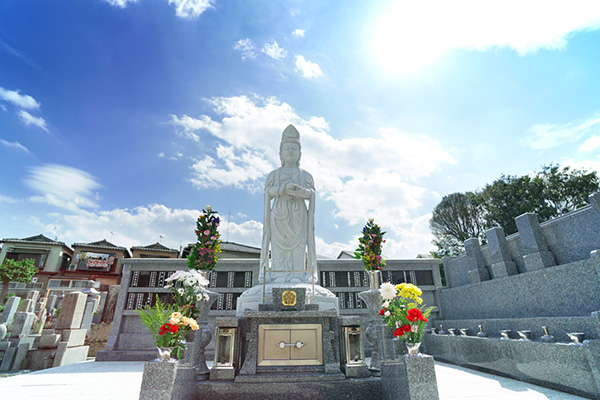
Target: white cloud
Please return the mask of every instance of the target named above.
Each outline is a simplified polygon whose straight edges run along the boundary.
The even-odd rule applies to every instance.
[[[18,142],[9,142],[3,139],[0,139],[0,144],[1,144],[7,147],[11,147],[24,152],[29,153],[29,151],[26,147],[22,145]]]
[[[547,149],[574,142],[584,137],[593,133],[597,133],[600,129],[600,112],[582,122],[576,123],[572,122],[560,125],[558,124],[538,124],[531,127],[520,141],[521,144],[535,149]]]
[[[214,0],[169,0],[169,4],[175,5],[176,11],[176,15],[179,17],[191,19],[199,16],[208,8],[212,7]]]
[[[211,8],[215,1],[216,0],[168,0],[168,5],[174,5],[177,17],[188,19],[192,19],[200,16],[206,9]],[[137,3],[138,0],[103,0],[109,4],[121,8],[125,8],[130,3]]]
[[[54,234],[55,226],[59,234],[59,240],[69,244],[77,242],[87,242],[107,239],[116,245],[128,248],[132,246],[148,245],[159,241],[159,235],[163,236],[161,243],[169,248],[178,249],[196,240],[194,230],[200,211],[187,209],[174,209],[158,203],[129,209],[118,209],[98,211],[77,210],[69,214],[51,214],[38,218],[27,220],[29,225],[37,226],[47,234]],[[260,247],[262,228],[262,223],[251,220],[241,223],[229,222],[221,215],[221,223],[219,229],[223,239],[227,236],[230,241]]]
[[[165,154],[164,152],[160,152],[159,154],[158,152],[158,157],[161,158],[165,158]]]
[[[46,125],[46,121],[43,118],[39,117],[32,116],[31,114],[26,111],[22,110],[18,111],[18,115],[22,121],[26,125],[33,125],[38,127],[42,129],[48,133],[48,129]]]
[[[102,186],[96,182],[95,178],[86,172],[78,169],[62,165],[50,164],[46,164],[41,166],[30,168],[30,173],[24,180],[25,184],[31,189],[38,193],[38,196],[34,196],[30,199],[35,202],[42,202],[70,210],[78,210],[83,207],[97,207],[94,191]]]
[[[578,161],[571,159],[561,162],[562,167],[568,166],[574,169],[577,169],[589,171],[595,171],[600,175],[600,155],[595,156],[597,157],[591,159]]]
[[[600,147],[600,136],[593,136],[589,138],[577,149],[582,152],[587,152],[592,151],[599,147]]]
[[[542,49],[564,49],[568,39],[576,31],[600,29],[600,2],[587,0],[572,1],[567,5],[563,2],[556,1],[534,0],[527,1],[511,0],[496,2],[473,0],[458,0],[450,2],[443,0],[435,0],[426,2],[415,2],[397,1],[382,11],[381,16],[375,23],[372,41],[375,56],[386,66],[397,71],[408,71],[416,69],[428,63],[438,55],[451,50],[462,49],[481,51],[496,47],[506,47],[514,50],[521,55],[532,53]]]
[[[287,53],[283,48],[279,47],[278,43],[274,40],[273,39],[272,43],[265,43],[265,44],[261,50],[264,53],[273,59],[277,60],[278,59],[282,59],[286,57]]]
[[[241,39],[236,42],[233,48],[240,51],[242,60],[245,60],[249,58],[256,59],[255,48],[254,44],[250,38],[244,38],[246,39]]]
[[[318,64],[309,61],[305,59],[305,57],[301,55],[296,55],[296,67],[299,72],[301,72],[304,77],[310,79],[321,77],[324,76]]]
[[[135,3],[138,1],[136,0],[103,0],[107,3],[113,6],[115,6],[121,8],[125,8],[128,4],[129,3]]]
[[[292,36],[293,35],[297,37],[304,37],[305,33],[305,30],[301,29],[296,29],[292,32]]]
[[[28,95],[23,95],[19,93],[19,90],[15,91],[8,90],[0,87],[0,100],[12,103],[14,105],[20,108],[27,109],[39,109],[40,105],[34,98]]]
[[[19,202],[19,200],[15,198],[9,196],[1,195],[0,193],[0,203],[8,203],[15,204]]]
[[[209,101],[221,121],[216,121],[204,115],[197,119],[190,117],[181,118],[173,117],[173,122],[176,127],[212,135],[219,144],[212,149],[203,144],[204,155],[193,164],[190,180],[199,188],[231,186],[252,191],[262,190],[265,175],[280,165],[278,150],[281,133],[288,124],[293,123],[300,132],[302,145],[302,166],[314,176],[319,196],[335,205],[334,216],[351,224],[363,223],[368,215],[385,222],[386,229],[396,235],[427,242],[426,248],[430,248],[430,237],[417,230],[416,222],[422,219],[419,209],[425,199],[437,196],[422,185],[421,181],[445,165],[454,161],[438,142],[423,135],[410,134],[391,128],[379,128],[359,138],[336,139],[330,135],[328,123],[320,117],[300,118],[292,107],[273,98],[241,97],[215,98]],[[414,238],[406,232],[416,231]],[[427,220],[424,229],[428,232]],[[405,250],[399,244],[398,250]]]

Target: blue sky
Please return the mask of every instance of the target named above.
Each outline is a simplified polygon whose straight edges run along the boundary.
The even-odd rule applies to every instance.
[[[544,1],[432,1],[424,2],[390,1],[124,0],[3,0],[0,9],[0,237],[25,237],[42,233],[70,244],[106,239],[120,246],[145,245],[160,241],[173,249],[194,240],[195,218],[207,203],[222,214],[222,239],[259,247],[263,212],[262,187],[267,173],[279,165],[277,152],[282,130],[291,122],[299,129],[303,146],[301,166],[313,174],[317,188],[316,232],[318,254],[334,257],[342,250],[354,250],[361,227],[370,216],[388,232],[383,254],[392,258],[411,258],[434,249],[428,223],[431,211],[445,194],[478,189],[503,174],[528,174],[550,163],[600,170],[600,2],[590,1],[552,2]]]

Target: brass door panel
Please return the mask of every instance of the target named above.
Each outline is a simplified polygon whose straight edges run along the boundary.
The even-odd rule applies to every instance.
[[[322,342],[322,324],[261,324],[258,328],[258,366],[280,366],[323,365]]]

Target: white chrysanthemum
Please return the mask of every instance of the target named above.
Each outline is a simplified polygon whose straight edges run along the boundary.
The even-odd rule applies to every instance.
[[[380,290],[379,288],[382,297],[386,300],[391,300],[395,298],[396,296],[396,290],[394,286],[394,285],[389,282],[386,282],[382,284]]]
[[[199,301],[203,299],[203,298],[202,294],[198,293],[196,296],[198,302]]]
[[[384,313],[385,316],[388,317],[391,315],[390,311],[388,310],[387,309]]]
[[[178,290],[177,288],[177,292],[181,295],[183,295],[185,291],[184,290],[183,288],[179,288]]]
[[[204,292],[203,294],[204,300],[207,300],[207,302],[210,298],[208,294],[209,293]]]

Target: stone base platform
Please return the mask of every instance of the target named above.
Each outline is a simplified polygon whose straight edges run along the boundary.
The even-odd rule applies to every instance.
[[[324,374],[317,376],[311,375],[312,380],[306,380],[293,382],[289,380],[281,380],[288,374],[276,375],[270,374],[264,382],[256,382],[252,383],[244,382],[221,382],[207,381],[199,382],[197,386],[197,399],[224,400],[234,399],[239,400],[269,400],[280,398],[288,400],[303,399],[334,399],[338,400],[345,399],[350,400],[358,397],[371,400],[382,400],[382,394],[381,378],[373,378],[333,380],[326,380],[338,374]]]
[[[327,374],[323,373],[319,374],[313,373],[285,373],[281,374],[265,373],[258,373],[255,375],[247,376],[240,375],[235,378],[235,383],[255,383],[272,382],[274,383],[279,382],[283,383],[288,382],[304,382],[327,381],[342,381],[346,379],[345,375],[341,373],[335,374]]]

